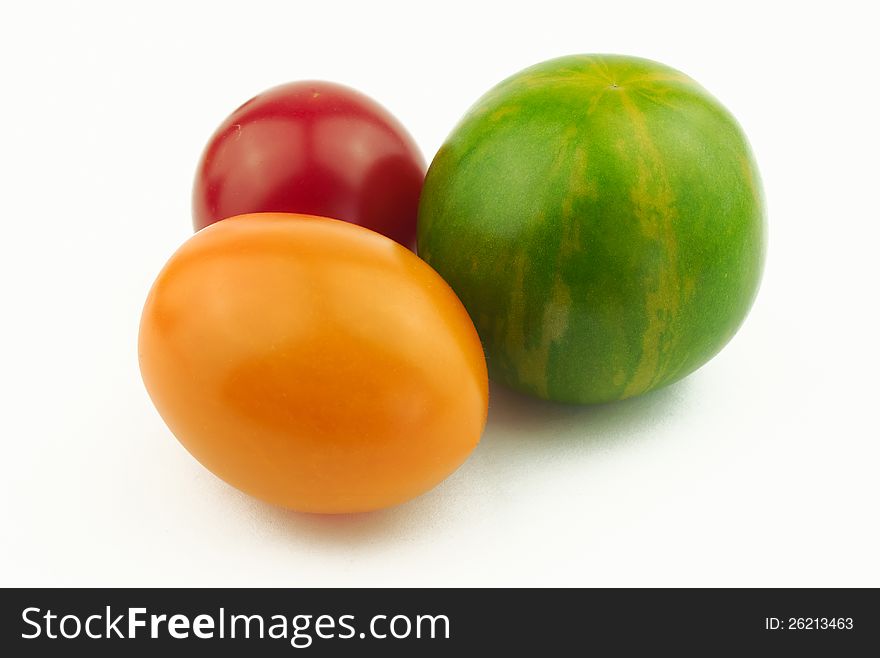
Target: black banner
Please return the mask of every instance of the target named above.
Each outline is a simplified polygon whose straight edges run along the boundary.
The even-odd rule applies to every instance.
[[[880,600],[876,589],[734,589],[606,589],[503,589],[499,590],[419,589],[9,589],[2,591],[2,648],[6,656],[65,655],[70,651],[85,651],[88,656],[153,655],[272,655],[359,655],[424,656],[467,655],[478,650],[526,655],[573,655],[602,649],[602,655],[629,655],[636,651],[677,655],[715,655],[722,651],[772,651],[780,655],[863,655],[880,647]]]

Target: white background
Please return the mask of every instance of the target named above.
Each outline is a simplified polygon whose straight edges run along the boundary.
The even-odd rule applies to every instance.
[[[2,424],[0,428],[0,585],[294,585],[880,586],[878,379],[878,151],[877,35],[869,4],[612,2],[453,3],[230,2],[194,3],[15,3],[0,24],[0,216]],[[138,374],[136,340],[140,310],[150,283],[169,254],[190,235],[190,189],[197,157],[215,126],[237,105],[268,86],[303,78],[324,78],[353,85],[385,104],[411,130],[429,160],[468,105],[502,78],[534,62],[577,52],[616,52],[654,58],[690,73],[732,109],[750,137],[763,175],[769,206],[770,240],[766,273],[758,300],[742,331],[715,360],[682,383],[636,400],[592,408],[557,407],[493,389],[488,429],[472,458],[439,488],[398,509],[352,517],[313,517],[271,508],[228,488],[188,456],[153,410]]]

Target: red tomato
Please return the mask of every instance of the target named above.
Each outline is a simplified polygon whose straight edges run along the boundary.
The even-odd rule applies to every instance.
[[[193,214],[195,230],[227,217],[247,213],[281,211],[327,216],[370,228],[408,246],[414,246],[418,201],[425,174],[425,162],[414,140],[392,115],[369,97],[343,86],[323,81],[305,81],[278,86],[251,99],[232,113],[211,137],[198,166],[193,193]]]
[[[430,489],[456,469],[476,446],[486,419],[489,386],[480,340],[464,307],[439,275],[414,254],[385,237],[342,221],[297,215],[265,214],[230,218],[196,233],[173,255],[156,280],[143,310],[138,347],[142,375],[153,402],[174,434],[202,464],[234,486],[267,501],[301,511],[330,513],[359,512],[395,505]]]

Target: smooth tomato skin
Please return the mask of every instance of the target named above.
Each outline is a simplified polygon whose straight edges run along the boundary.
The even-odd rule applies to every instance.
[[[370,228],[406,246],[414,246],[419,195],[425,176],[425,161],[411,135],[387,110],[365,95],[341,85],[320,81],[305,81],[281,85],[256,96],[234,111],[218,128],[206,146],[197,169],[193,194],[193,221],[196,231],[226,217],[255,212],[291,212],[331,217]]]
[[[657,62],[622,55],[572,55],[539,63],[507,78],[479,99],[454,129],[431,164],[420,202],[418,253],[448,281],[471,314],[481,335],[493,379],[525,393],[558,402],[594,405],[632,397],[676,382],[704,365],[730,341],[746,317],[758,291],[765,257],[766,215],[759,172],[745,134],[731,113],[690,76]]]
[[[333,219],[286,214],[254,214],[223,220],[195,234],[173,255],[156,279],[144,307],[139,333],[139,360],[145,386],[165,422],[191,454],[215,474],[245,492],[269,502],[304,512],[341,513],[368,511],[399,504],[434,487],[461,464],[477,444],[486,420],[488,393],[486,366],[480,340],[462,304],[441,277],[409,250],[374,232]]]

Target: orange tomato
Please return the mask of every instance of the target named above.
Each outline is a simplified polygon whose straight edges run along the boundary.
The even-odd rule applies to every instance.
[[[139,339],[140,368],[147,390],[168,427],[197,460],[225,481],[258,498],[300,511],[334,513],[367,511],[401,503],[435,486],[460,465],[477,444],[486,420],[488,397],[486,365],[479,339],[466,311],[448,285],[430,267],[404,247],[370,230],[332,219],[278,213],[244,215],[213,224],[194,235],[171,257],[152,287],[143,310]]]

